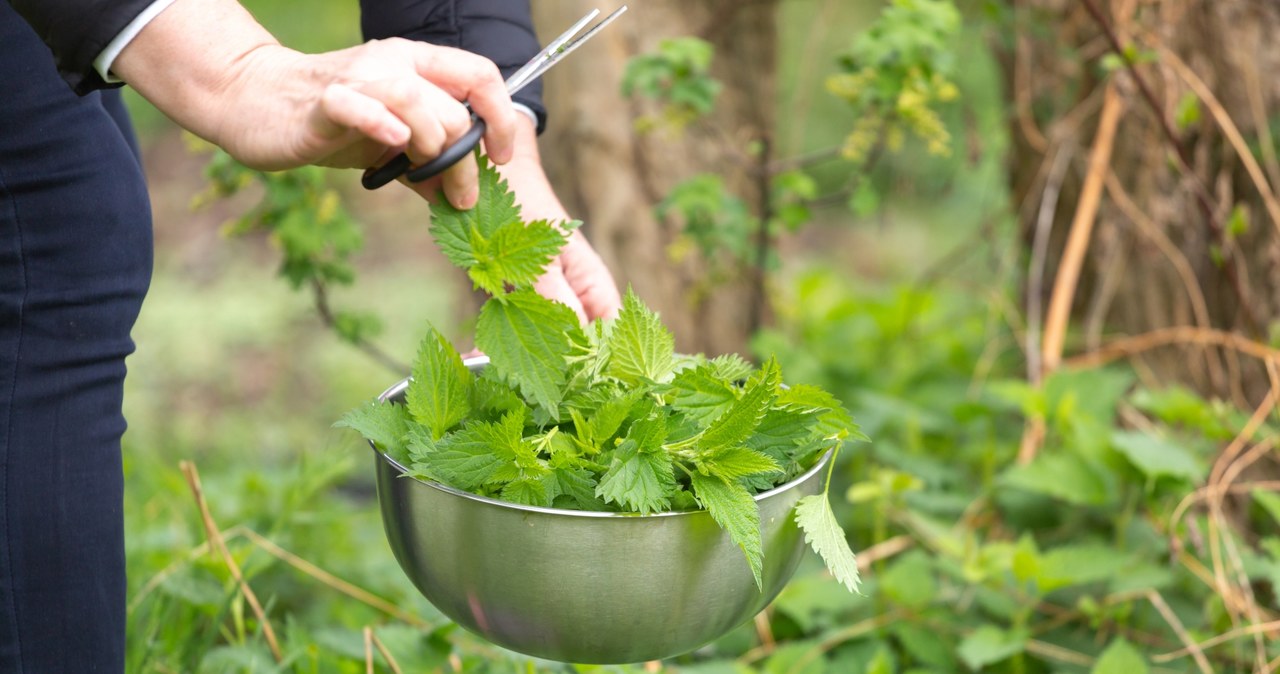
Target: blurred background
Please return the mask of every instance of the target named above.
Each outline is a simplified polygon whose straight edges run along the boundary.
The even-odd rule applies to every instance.
[[[1065,672],[1274,671],[1280,667],[1280,461],[1277,451],[1280,345],[1280,162],[1277,147],[1280,6],[1261,0],[639,0],[628,14],[546,77],[551,124],[540,145],[557,190],[617,276],[661,312],[683,350],[780,358],[786,381],[820,384],[841,398],[872,440],[845,448],[831,495],[864,571],[864,597],[844,593],[811,558],[766,613],[717,642],[674,661],[622,667],[574,667],[512,655],[454,628],[409,586],[383,539],[367,446],[332,422],[402,377],[428,322],[466,344],[476,305],[467,283],[432,246],[426,205],[405,190],[362,191],[356,172],[252,173],[190,138],[130,92],[155,208],[156,272],[128,364],[126,446],[130,672],[612,672],[889,674],[932,671]],[[312,52],[359,42],[358,2],[246,0],[244,4],[287,45]],[[277,659],[222,556],[211,553],[201,512],[178,462],[198,466],[204,504],[264,607],[281,647]],[[540,34],[554,35],[593,6],[579,0],[533,3]]]

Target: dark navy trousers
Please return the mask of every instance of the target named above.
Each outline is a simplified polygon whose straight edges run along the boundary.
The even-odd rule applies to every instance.
[[[151,215],[136,145],[117,91],[77,97],[57,74],[50,52],[7,2],[0,2],[0,674],[50,674],[124,671],[126,593],[122,515],[123,485],[120,438],[125,428],[121,407],[126,357],[133,349],[130,333],[148,285],[152,266]]]

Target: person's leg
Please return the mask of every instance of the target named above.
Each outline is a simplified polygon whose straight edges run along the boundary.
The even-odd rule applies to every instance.
[[[0,77],[6,92],[0,96],[0,672],[38,674],[124,671],[125,595],[120,438],[125,426],[121,408],[125,356],[134,348],[129,334],[149,282],[151,267],[150,213],[140,168],[127,139],[98,94],[78,99],[57,76],[49,52],[7,3],[0,3]]]

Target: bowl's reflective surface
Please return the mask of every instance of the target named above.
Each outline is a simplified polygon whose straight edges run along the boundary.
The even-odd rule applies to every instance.
[[[668,657],[689,651],[722,635],[755,615],[777,595],[794,571],[804,551],[803,535],[793,521],[793,506],[800,497],[820,492],[826,457],[797,480],[758,496],[764,545],[763,592],[758,591],[744,556],[705,511],[641,516],[594,513],[527,507],[474,496],[442,485],[401,477],[401,466],[375,450],[377,484],[385,530],[394,555],[412,582],[439,610],[464,627],[501,646],[538,657],[574,663],[628,663]],[[383,395],[395,400],[404,387],[397,385]]]

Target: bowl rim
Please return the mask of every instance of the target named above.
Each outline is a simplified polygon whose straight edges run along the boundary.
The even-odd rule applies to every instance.
[[[407,468],[378,448],[370,441],[369,446],[378,457],[399,471],[398,478],[406,478],[430,488],[477,502],[519,511],[566,517],[605,518],[631,520],[690,516],[710,512],[704,509],[673,511],[645,514],[573,510],[520,504],[478,495],[435,481],[405,475]],[[824,468],[831,459],[834,449],[829,449],[805,472],[785,483],[767,491],[754,495],[753,500],[759,502],[791,489],[808,480],[817,472]],[[383,391],[378,397],[379,402],[385,402],[406,389],[411,378],[406,377]],[[486,355],[463,360],[466,366],[473,370],[488,364],[489,360]]]

